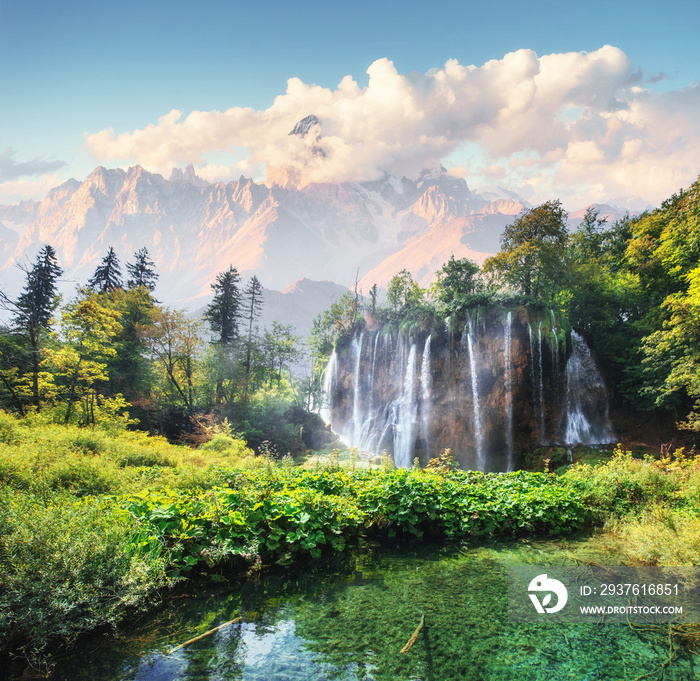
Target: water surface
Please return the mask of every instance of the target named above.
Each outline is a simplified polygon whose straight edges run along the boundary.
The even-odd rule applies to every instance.
[[[418,544],[403,548],[373,547],[343,557],[323,568],[281,572],[242,583],[193,587],[177,597],[168,598],[161,607],[113,638],[90,643],[58,663],[53,678],[75,681],[290,681],[384,681],[555,680],[700,679],[700,660],[681,645],[670,649],[667,626],[509,624],[507,620],[507,565],[512,564],[556,565],[588,560],[610,565],[616,562],[598,551],[594,540],[580,540],[569,544],[549,541],[526,541],[454,548]],[[238,616],[243,619],[169,654],[174,647]],[[400,652],[425,615],[425,625],[412,648],[404,654]]]

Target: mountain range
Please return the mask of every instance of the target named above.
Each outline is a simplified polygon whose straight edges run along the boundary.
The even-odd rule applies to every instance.
[[[43,200],[0,207],[0,286],[8,292],[18,292],[24,276],[13,264],[31,261],[39,247],[48,243],[54,246],[68,282],[85,283],[111,245],[123,263],[145,245],[160,275],[156,296],[168,304],[196,308],[206,303],[211,294],[210,285],[218,273],[233,265],[245,278],[255,274],[270,292],[295,291],[299,302],[306,291],[319,305],[357,282],[365,293],[375,282],[382,288],[400,269],[408,269],[420,284],[426,286],[450,256],[470,258],[479,264],[498,251],[502,228],[531,205],[513,192],[500,188],[472,192],[464,179],[451,176],[442,168],[427,170],[415,179],[386,175],[377,181],[334,184],[304,184],[291,172],[270,168],[265,185],[244,177],[228,183],[208,183],[197,176],[191,164],[183,171],[175,168],[168,179],[138,166],[122,169],[97,168],[82,182],[72,179],[51,190]],[[613,222],[627,211],[605,205],[598,209]],[[294,283],[305,279],[326,283],[315,286],[308,282],[295,288]],[[571,224],[580,221],[584,210],[571,214]]]

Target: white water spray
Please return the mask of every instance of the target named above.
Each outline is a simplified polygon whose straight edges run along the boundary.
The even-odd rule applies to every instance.
[[[512,471],[514,466],[513,457],[513,406],[512,383],[512,313],[508,311],[504,332],[504,356],[505,370],[506,392],[506,434],[507,456],[507,471]]]
[[[476,361],[476,353],[474,352],[472,335],[473,335],[471,316],[468,316],[467,326],[465,329],[467,336],[467,346],[470,365],[471,385],[473,408],[473,414],[474,430],[476,450],[476,466],[478,470],[485,470],[485,461],[483,449],[483,440],[480,405],[479,403],[478,368]]]

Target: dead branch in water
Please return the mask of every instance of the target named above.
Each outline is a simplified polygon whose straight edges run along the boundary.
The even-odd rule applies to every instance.
[[[415,631],[406,644],[399,653],[404,653],[408,651],[413,645],[417,639],[420,632],[424,625],[425,621],[425,615],[422,615],[420,623]]]

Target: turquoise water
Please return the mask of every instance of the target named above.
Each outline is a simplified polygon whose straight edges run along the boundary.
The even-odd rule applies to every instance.
[[[511,564],[556,565],[586,560],[614,564],[609,558],[598,553],[591,539],[568,544],[539,541],[451,548],[418,545],[401,548],[374,547],[349,555],[322,569],[280,573],[241,583],[187,589],[184,595],[168,599],[160,608],[114,638],[106,637],[83,647],[58,662],[52,678],[73,681],[205,681],[234,680],[363,681],[578,680],[700,679],[700,660],[674,637],[669,648],[668,626],[508,624],[506,567]],[[169,655],[170,649],[237,616],[242,619]],[[409,652],[400,652],[425,615],[425,625]]]

